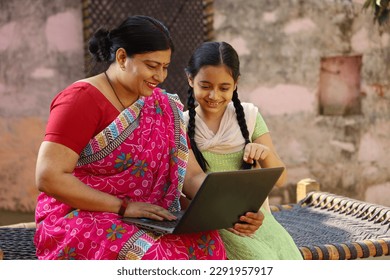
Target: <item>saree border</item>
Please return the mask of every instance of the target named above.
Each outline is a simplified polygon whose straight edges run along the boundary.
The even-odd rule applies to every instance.
[[[186,170],[186,164],[188,160],[188,150],[185,124],[182,109],[183,106],[177,94],[169,94],[164,91],[161,92],[167,96],[174,118],[175,134],[174,136],[177,149],[178,167],[178,188],[181,192],[184,182],[184,178]],[[153,244],[150,243],[149,239],[157,240],[162,236],[151,232],[146,232],[145,230],[139,229],[132,237],[127,240],[119,252],[117,259],[120,260],[137,260],[142,259],[143,256]],[[180,209],[179,197],[172,202],[172,203],[168,210],[171,211],[179,211]]]
[[[186,136],[186,128],[183,114],[182,110],[183,106],[177,94],[167,94],[169,102],[171,106],[174,117],[175,133],[175,139],[177,150],[178,165],[179,183],[178,187],[181,192],[184,183],[184,179],[186,171],[187,162],[188,162],[189,153]]]
[[[134,233],[128,241],[126,241],[124,245],[119,252],[117,259],[120,260],[140,260],[145,254],[148,250],[153,244],[149,239],[158,240],[160,236],[156,235],[151,232],[147,232],[141,229]]]
[[[77,163],[77,167],[87,164],[100,160],[107,156],[114,150],[138,127],[139,121],[140,112],[144,104],[144,100],[139,100],[128,108],[120,113],[118,117],[106,128],[95,136],[82,151],[79,159]]]

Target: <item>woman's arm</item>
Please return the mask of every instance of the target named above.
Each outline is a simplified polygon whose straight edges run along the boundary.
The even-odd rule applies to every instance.
[[[116,197],[89,187],[76,178],[72,173],[77,163],[79,156],[77,153],[63,145],[45,141],[41,145],[38,155],[36,171],[36,183],[39,190],[72,207],[90,211],[96,211],[117,212],[121,204],[121,200]]]
[[[90,211],[97,211],[118,213],[122,200],[113,195],[93,189],[82,182],[72,174],[79,158],[79,155],[71,149],[63,145],[51,142],[44,141],[41,145],[38,155],[36,170],[36,184],[39,190],[74,208]],[[156,205],[138,202],[130,202],[125,212],[125,216],[136,217],[144,217],[162,220],[163,218],[170,219],[174,217],[165,209]]]

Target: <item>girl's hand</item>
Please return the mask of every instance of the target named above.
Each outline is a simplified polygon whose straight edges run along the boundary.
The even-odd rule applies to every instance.
[[[259,229],[263,222],[264,218],[264,214],[259,210],[257,213],[249,212],[248,212],[244,215],[240,217],[240,222],[235,224],[233,228],[229,228],[228,230],[240,236],[248,236],[250,237]]]
[[[244,161],[252,165],[254,161],[264,160],[270,153],[270,149],[266,146],[261,144],[255,143],[248,143],[245,147],[243,158]]]

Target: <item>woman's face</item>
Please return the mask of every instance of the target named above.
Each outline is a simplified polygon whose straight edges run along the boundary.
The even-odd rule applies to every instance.
[[[170,63],[171,55],[171,50],[156,51],[142,54],[137,54],[131,57],[127,57],[124,65],[126,70],[120,72],[124,73],[121,76],[121,83],[126,91],[137,96],[150,96],[157,85],[162,83],[166,79],[168,72],[168,67]]]
[[[233,94],[237,84],[234,80],[229,69],[223,65],[218,66],[203,66],[198,73],[193,79],[189,79],[189,84],[194,90],[194,96],[200,107],[203,114],[223,114],[229,102],[232,100]]]

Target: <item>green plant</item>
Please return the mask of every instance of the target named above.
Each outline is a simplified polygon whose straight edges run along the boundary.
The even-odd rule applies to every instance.
[[[366,1],[363,6],[363,9],[366,9],[371,8],[374,12],[374,22],[376,22],[380,25],[382,25],[387,22],[388,22],[389,18],[390,10],[390,0],[366,0]]]

